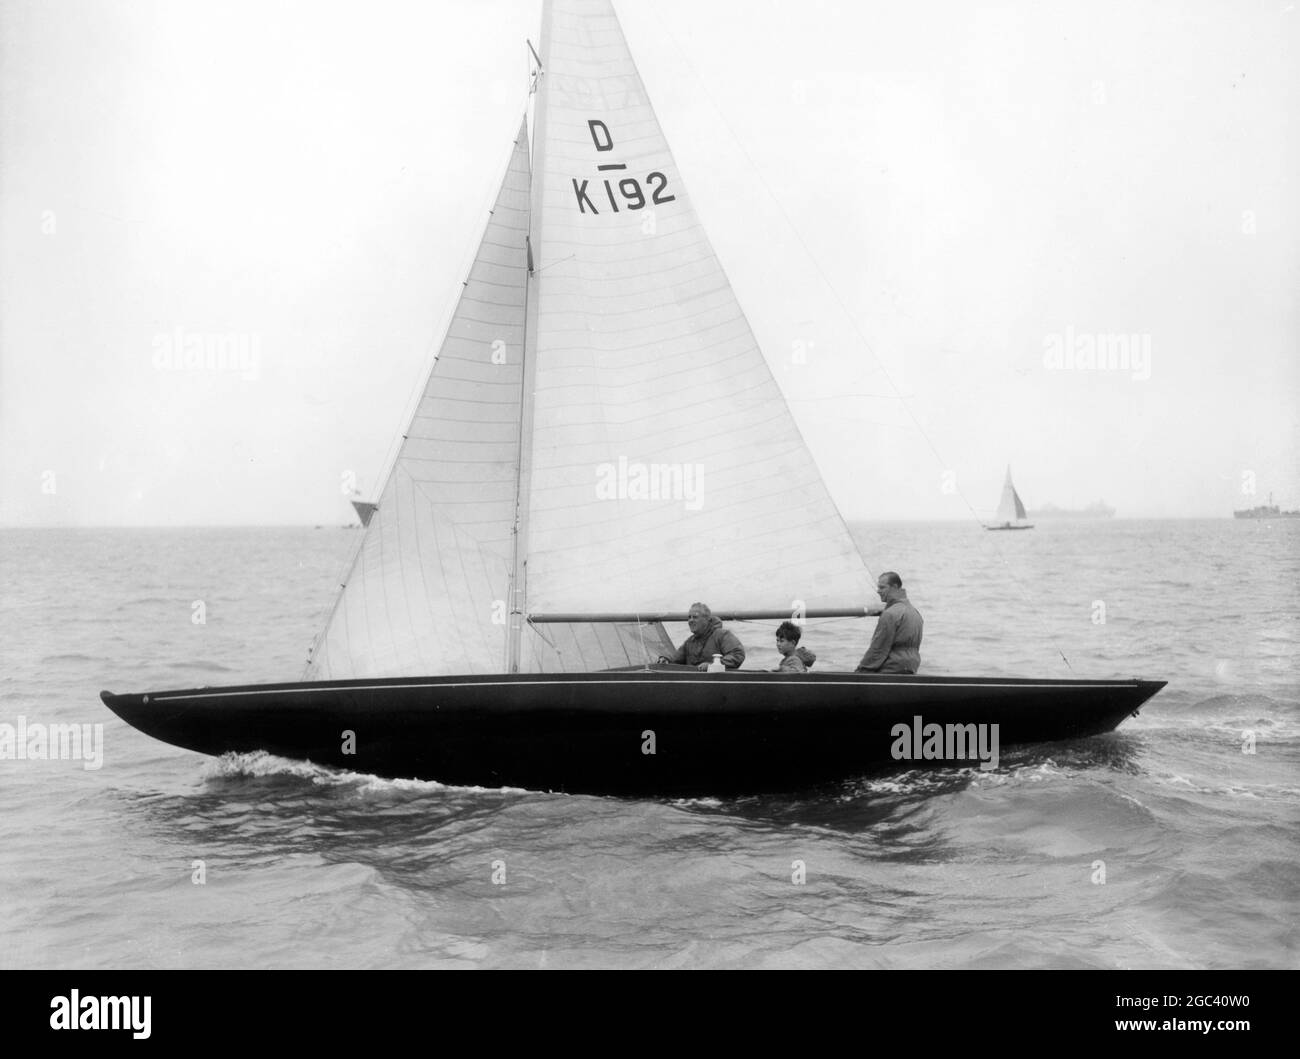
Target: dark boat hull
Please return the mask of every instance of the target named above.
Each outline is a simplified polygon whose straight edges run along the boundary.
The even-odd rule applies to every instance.
[[[130,724],[157,739],[206,754],[259,751],[386,777],[434,780],[447,784],[606,794],[700,795],[792,790],[862,774],[882,765],[978,764],[973,746],[960,757],[900,757],[895,725],[998,725],[998,746],[1082,737],[1110,731],[1165,685],[1154,681],[1035,680],[824,673],[800,675],[641,670],[584,674],[445,677],[315,682],[119,695],[101,692],[104,703]]]

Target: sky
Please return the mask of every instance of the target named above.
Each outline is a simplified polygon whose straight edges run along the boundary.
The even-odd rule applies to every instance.
[[[1221,517],[1266,500],[1300,508],[1300,134],[1295,2],[810,3],[805,0],[615,0],[624,31],[696,209],[839,507],[848,519],[967,519],[992,514],[1008,464],[1027,506],[1080,506],[1102,498],[1127,517]],[[375,495],[445,327],[527,102],[527,37],[537,43],[540,2],[110,2],[0,2],[0,525],[326,524],[348,521],[347,488]],[[195,336],[224,344],[225,366],[192,370],[173,355]],[[1101,346],[1129,356],[1102,370],[1067,353]]]

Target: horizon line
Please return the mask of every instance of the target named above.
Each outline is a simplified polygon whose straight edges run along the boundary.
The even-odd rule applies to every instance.
[[[361,523],[304,522],[230,523],[219,522],[201,523],[194,522],[160,523],[0,522],[0,530],[17,529],[306,529],[362,529]],[[1053,514],[1043,520],[1052,523],[1077,522],[1100,523],[1126,521],[1267,521],[1269,519],[1238,519],[1231,515],[1150,515],[1090,517],[1086,516],[1072,517]],[[845,521],[852,524],[921,523],[944,524],[965,524],[973,522],[982,527],[985,523],[982,519],[918,517],[861,518],[845,516]]]

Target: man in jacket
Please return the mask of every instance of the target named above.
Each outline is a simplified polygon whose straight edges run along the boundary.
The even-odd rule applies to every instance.
[[[692,635],[684,641],[672,657],[661,656],[659,661],[693,666],[702,671],[706,671],[715,654],[720,654],[722,663],[728,669],[738,669],[745,659],[745,649],[736,636],[722,626],[720,619],[713,617],[710,608],[702,603],[693,603],[689,609],[688,622]]]
[[[857,668],[857,672],[900,673],[917,673],[920,662],[919,650],[922,640],[923,620],[920,614],[909,602],[898,573],[890,571],[881,574],[877,583],[878,596],[885,605],[881,613],[870,645]]]

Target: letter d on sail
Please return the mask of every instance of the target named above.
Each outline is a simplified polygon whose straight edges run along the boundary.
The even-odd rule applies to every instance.
[[[587,124],[597,151],[602,152],[611,150],[613,146],[612,138],[607,127],[603,121],[596,119],[590,119]],[[599,132],[603,134],[603,142]]]

